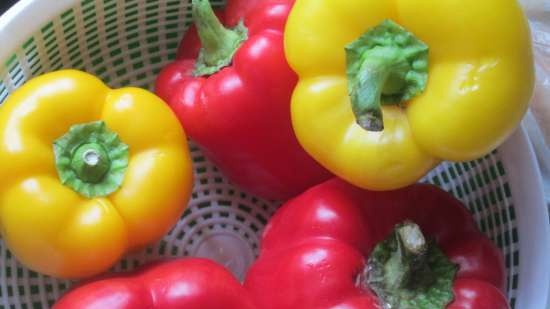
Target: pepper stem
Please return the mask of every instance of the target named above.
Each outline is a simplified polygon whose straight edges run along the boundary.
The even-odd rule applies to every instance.
[[[122,184],[129,160],[129,147],[121,141],[116,133],[110,130],[102,120],[88,123],[74,125],[62,136],[55,140],[53,144],[56,168],[61,182],[83,196],[89,198],[106,196],[116,191]]]
[[[223,26],[215,14],[208,0],[192,0],[192,11],[194,20],[202,46],[195,68],[195,75],[199,76],[206,75],[210,75],[218,71],[222,68],[230,64],[235,53],[242,43],[247,37],[247,30],[242,23],[233,29],[229,29]]]
[[[430,269],[426,267],[426,261],[427,243],[421,231],[419,226],[411,222],[407,222],[396,228],[396,232],[398,248],[397,254],[391,256],[385,268],[391,271],[388,273],[387,284],[389,288],[404,288],[408,286],[411,280],[418,271],[422,271],[426,273],[430,273]]]
[[[416,309],[444,309],[453,299],[452,285],[457,268],[437,247],[433,242],[427,240],[417,224],[408,221],[397,226],[391,235],[376,246],[368,260],[363,280],[363,284],[374,291],[385,308]]]
[[[97,183],[101,181],[110,168],[111,162],[107,153],[101,145],[96,143],[89,143],[81,146],[77,149],[72,159],[71,166],[79,178],[83,181],[89,183]]]
[[[367,131],[380,131],[384,130],[383,118],[381,106],[391,104],[402,105],[402,102],[408,100],[421,93],[425,88],[428,76],[428,47],[411,33],[392,21],[388,20],[371,29],[346,47],[348,86],[348,90],[353,110],[358,124]]]
[[[368,57],[362,63],[358,73],[357,77],[350,81],[350,94],[352,105],[352,109],[356,117],[357,123],[363,128],[370,131],[381,131],[384,129],[381,105],[381,97],[385,88],[388,88],[389,78],[394,69],[397,59],[389,57],[379,57],[381,58]],[[400,89],[396,85],[392,88]],[[394,49],[392,54],[396,54]]]

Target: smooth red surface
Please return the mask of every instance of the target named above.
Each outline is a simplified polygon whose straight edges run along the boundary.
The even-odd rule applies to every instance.
[[[494,286],[486,282],[480,280],[464,279],[460,278],[455,281],[453,288],[457,301],[449,305],[447,309],[508,309],[509,307],[504,297],[496,290]]]
[[[473,219],[461,203],[449,194],[434,186],[419,184],[396,191],[386,192],[371,192],[356,188],[338,179],[334,179],[317,186],[288,202],[274,215],[264,232],[260,256],[248,273],[245,283],[258,307],[264,309],[362,309],[381,308],[375,296],[367,289],[358,284],[358,279],[365,266],[365,262],[374,246],[388,235],[396,224],[408,219],[419,224],[425,234],[436,241],[445,254],[460,267],[454,285],[455,301],[447,308],[452,309],[504,309],[509,308],[501,291],[505,281],[504,265],[501,253],[475,226]]]
[[[293,0],[265,0],[261,1],[229,0],[225,12],[218,14],[225,25],[233,26],[243,18],[249,34],[248,40],[238,49],[231,65],[208,77],[193,77],[192,74],[200,45],[196,30],[193,26],[182,40],[176,61],[166,66],[157,78],[156,93],[167,102],[177,114],[188,135],[201,146],[206,156],[211,159],[230,180],[251,193],[270,199],[284,199],[297,195],[308,188],[329,178],[330,174],[310,157],[299,144],[293,132],[290,116],[290,99],[298,78],[290,68],[284,56],[283,32],[288,14],[293,4]]]
[[[211,261],[203,259],[181,259],[150,266],[133,273],[86,283],[67,293],[54,305],[53,309],[254,309],[246,290],[240,284],[227,270]]]

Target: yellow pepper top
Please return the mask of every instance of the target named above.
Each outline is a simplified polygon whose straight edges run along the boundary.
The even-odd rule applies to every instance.
[[[487,154],[504,141],[518,125],[527,108],[534,82],[533,62],[528,24],[516,0],[471,0],[451,1],[429,0],[350,0],[346,1],[324,0],[297,0],[285,30],[285,51],[289,62],[300,78],[292,99],[292,119],[294,128],[301,145],[320,163],[339,176],[361,187],[378,190],[394,189],[414,183],[441,160],[471,160]]]
[[[33,79],[14,92],[0,108],[0,221],[1,233],[9,248],[20,261],[33,270],[53,276],[71,278],[91,276],[107,270],[128,250],[140,248],[161,238],[179,218],[185,207],[192,189],[192,168],[185,135],[177,119],[163,101],[145,90],[134,88],[110,89],[97,78],[81,71],[65,70],[46,74]]]

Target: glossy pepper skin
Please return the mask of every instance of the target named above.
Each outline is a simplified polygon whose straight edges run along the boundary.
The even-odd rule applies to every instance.
[[[419,184],[394,191],[378,192],[362,190],[338,179],[334,179],[314,187],[282,206],[268,224],[262,238],[260,255],[247,274],[245,285],[259,308],[268,309],[325,309],[329,308],[364,309],[382,308],[380,302],[370,289],[363,286],[361,277],[365,268],[367,259],[375,245],[387,236],[395,225],[408,219],[418,224],[426,235],[434,240],[448,258],[459,266],[452,287],[454,301],[445,308],[452,309],[509,309],[501,290],[505,282],[503,259],[498,249],[481,233],[477,230],[471,216],[459,201],[440,189],[431,185]]]
[[[161,238],[180,217],[188,201],[192,187],[192,167],[184,131],[173,113],[160,98],[144,90],[136,88],[111,89],[94,76],[80,71],[63,70],[36,77],[14,92],[0,108],[0,226],[3,239],[12,253],[25,265],[33,270],[56,277],[74,278],[91,276],[107,270],[128,250],[138,249]],[[128,162],[121,185],[113,192],[105,196],[87,197],[62,183],[56,165],[53,142],[75,125],[102,120],[127,146]]]
[[[284,55],[283,40],[283,30],[289,12],[293,4],[292,0],[271,0],[259,1],[236,0],[228,2],[226,11],[218,14],[225,26],[234,27],[241,19],[248,30],[248,37],[240,46],[232,58],[231,64],[210,75],[195,76],[194,71],[201,44],[195,27],[191,28],[181,42],[177,60],[164,68],[157,80],[156,93],[165,100],[177,114],[189,136],[200,145],[206,156],[212,160],[231,181],[253,194],[270,199],[286,199],[329,178],[330,174],[310,157],[300,146],[293,132],[290,117],[290,98],[297,80],[296,74],[290,69]]]
[[[184,259],[161,263],[143,268],[133,273],[116,275],[109,278],[88,282],[70,291],[65,295],[54,305],[52,309],[98,309],[102,308],[119,309],[254,309],[247,292],[235,278],[224,268],[209,260],[197,258],[193,259]]]
[[[515,129],[526,111],[532,92],[534,76],[533,61],[528,24],[516,0],[456,1],[423,0],[359,1],[337,1],[297,0],[288,20],[285,32],[285,50],[289,64],[299,74],[299,81],[292,97],[292,122],[299,141],[306,151],[331,172],[356,185],[370,190],[385,190],[394,189],[414,183],[441,160],[465,161],[475,159],[488,153],[501,144]],[[368,30],[388,19],[394,21],[427,45],[429,52],[426,87],[414,97],[398,102],[386,102],[381,109],[384,127],[382,131],[367,130],[359,125],[348,94],[350,80],[346,75],[346,48]]]

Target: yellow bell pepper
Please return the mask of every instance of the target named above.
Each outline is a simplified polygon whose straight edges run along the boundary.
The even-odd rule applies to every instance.
[[[293,125],[299,141],[309,154],[335,174],[360,187],[377,190],[395,189],[415,182],[442,160],[462,161],[475,159],[489,153],[505,140],[517,126],[525,112],[533,90],[534,72],[528,24],[516,0],[462,0],[458,1],[424,0],[345,0],[297,0],[285,29],[285,52],[289,62],[300,78],[293,95],[291,108]]]
[[[53,276],[67,278],[87,277],[107,270],[127,251],[141,248],[159,239],[175,224],[185,208],[192,189],[192,167],[185,134],[176,117],[161,99],[144,90],[136,88],[111,89],[92,75],[75,70],[63,70],[36,77],[14,92],[0,108],[0,225],[2,237],[13,254],[30,269]]]

